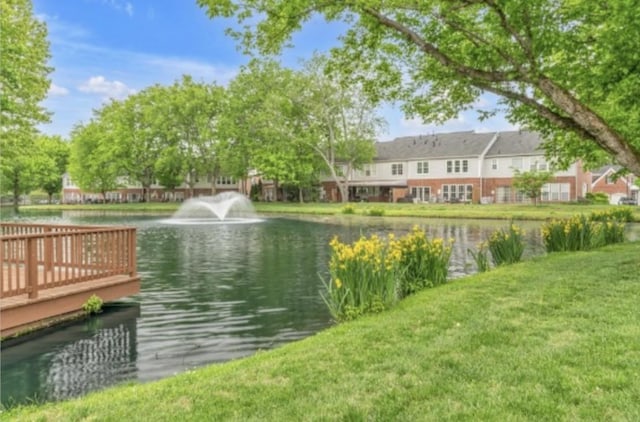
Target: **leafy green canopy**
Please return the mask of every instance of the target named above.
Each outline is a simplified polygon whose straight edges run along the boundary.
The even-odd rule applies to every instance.
[[[47,77],[52,69],[47,64],[49,49],[46,25],[34,18],[31,2],[27,0],[1,0],[0,5],[0,176],[0,191],[12,193],[14,205],[17,208],[20,195],[38,186],[40,171],[46,167],[37,152],[36,138],[37,134],[36,125],[49,121],[49,115],[39,103],[46,97],[50,83]]]
[[[480,95],[491,92],[502,98],[500,105],[511,121],[541,132],[545,137],[547,151],[565,165],[579,157],[592,166],[612,159],[640,176],[640,141],[636,136],[640,127],[640,21],[640,5],[638,0],[596,1],[583,0],[338,0],[198,0],[199,5],[206,8],[210,17],[237,17],[241,30],[231,31],[246,49],[265,54],[276,54],[310,18],[318,13],[329,21],[342,21],[349,25],[341,46],[333,50],[333,61],[336,68],[360,81],[374,100],[401,100],[408,114],[421,116],[427,120],[441,122],[474,105]],[[495,110],[480,110],[482,116],[489,117]]]

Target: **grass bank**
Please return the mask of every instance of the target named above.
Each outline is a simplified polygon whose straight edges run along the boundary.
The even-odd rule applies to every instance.
[[[417,204],[395,203],[349,203],[356,215],[367,215],[373,210],[382,210],[383,216],[398,217],[454,218],[489,219],[544,220],[555,218],[567,218],[577,214],[596,212],[618,208],[621,206],[609,205],[551,204],[532,205],[518,204],[492,204],[488,205],[468,204]],[[164,213],[170,214],[177,210],[180,204],[176,203],[131,203],[129,204],[104,204],[48,205],[24,206],[20,208],[25,211],[61,211],[70,210]],[[254,202],[254,206],[259,214],[294,214],[317,215],[331,215],[342,214],[346,204],[336,203],[301,203]],[[640,207],[629,207],[633,210],[635,221],[640,221]]]
[[[640,315],[637,304],[640,293],[640,242],[617,245],[590,252],[554,254],[457,280],[408,298],[391,311],[333,327],[307,339],[236,361],[207,367],[153,383],[118,387],[67,402],[14,409],[1,417],[14,420],[63,421],[86,420],[240,420],[518,420],[640,420]]]

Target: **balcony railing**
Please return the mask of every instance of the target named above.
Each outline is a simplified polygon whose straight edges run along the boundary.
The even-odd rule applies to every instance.
[[[0,223],[0,248],[0,297],[8,297],[26,294],[32,299],[38,297],[38,292],[47,289],[101,279],[119,275],[124,275],[132,278],[136,276],[136,229],[127,227],[100,227],[10,223]]]

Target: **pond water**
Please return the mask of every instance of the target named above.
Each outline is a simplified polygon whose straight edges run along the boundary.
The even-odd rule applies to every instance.
[[[330,316],[322,299],[323,279],[328,279],[329,240],[337,234],[344,241],[353,241],[361,235],[396,233],[401,236],[417,223],[432,236],[455,239],[450,275],[453,279],[475,270],[466,251],[484,239],[494,230],[508,226],[506,221],[479,221],[340,217],[296,218],[266,218],[261,222],[249,224],[186,225],[180,226],[162,224],[162,216],[140,216],[67,212],[63,214],[26,216],[22,219],[59,223],[132,225],[138,229],[138,270],[142,278],[141,291],[138,295],[110,305],[98,316],[41,331],[2,343],[1,376],[1,402],[6,406],[24,402],[61,400],[127,381],[145,382],[162,378],[203,365],[231,360],[309,336],[331,325]],[[528,231],[526,255],[540,254],[539,223],[518,223]]]

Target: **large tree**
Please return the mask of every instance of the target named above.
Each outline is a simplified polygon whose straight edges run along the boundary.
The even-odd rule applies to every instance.
[[[306,62],[304,72],[307,79],[303,89],[298,94],[303,102],[307,113],[305,130],[302,134],[325,164],[325,168],[332,177],[341,193],[341,201],[346,202],[349,198],[349,181],[354,170],[361,169],[364,164],[371,163],[375,155],[375,141],[378,130],[384,127],[386,122],[376,114],[376,107],[364,94],[359,83],[350,84],[339,78],[339,73],[329,71],[326,57],[315,55],[312,59]]]
[[[198,4],[207,9],[209,16],[237,17],[242,24],[237,35],[247,49],[269,54],[277,53],[307,21],[318,13],[330,21],[343,21],[349,25],[341,46],[333,51],[334,60],[345,74],[366,75],[361,81],[374,99],[401,100],[408,114],[439,122],[457,115],[461,110],[472,107],[483,93],[493,93],[499,96],[509,119],[545,135],[547,150],[561,156],[563,164],[580,157],[592,165],[606,157],[613,160],[640,176],[640,102],[640,5],[638,0],[599,1],[579,0],[247,0],[198,0]],[[489,115],[497,110],[483,110]]]
[[[308,88],[307,81],[300,73],[284,68],[277,61],[267,60],[253,60],[241,70],[240,74],[229,85],[229,100],[221,126],[228,152],[237,175],[247,174],[250,169],[255,169],[264,179],[273,180],[279,197],[279,185],[285,184],[302,189],[309,186],[317,172],[319,160],[308,142],[311,136],[307,126],[309,110],[301,99],[301,93]]]
[[[14,199],[14,205],[17,209],[20,194],[27,193],[33,184],[32,172],[34,163],[28,161],[34,150],[34,145],[37,134],[36,125],[49,121],[49,114],[39,103],[46,97],[50,83],[48,76],[52,69],[46,65],[50,56],[45,23],[34,18],[30,0],[1,0],[0,5],[0,53],[1,57],[0,76],[0,168],[2,174],[3,190],[12,190]]]
[[[68,143],[58,136],[41,136],[37,142],[38,149],[43,156],[46,157],[47,165],[42,168],[40,176],[40,186],[48,195],[48,202],[51,203],[53,195],[61,192],[63,176],[67,169],[69,158],[70,148]]]
[[[109,134],[109,130],[105,123],[96,118],[85,124],[76,125],[71,134],[71,140],[69,164],[69,172],[73,182],[84,191],[101,193],[103,198],[106,199],[106,193],[115,190],[119,187],[119,177],[124,173],[118,155],[114,149],[114,144]]]
[[[168,115],[163,107],[168,100],[166,96],[166,88],[159,85],[154,85],[121,101],[113,101],[101,109],[98,113],[101,123],[107,130],[106,134],[107,144],[113,149],[116,158],[130,182],[138,182],[142,187],[144,201],[150,201],[150,188],[156,179],[155,168],[157,160],[161,152],[168,144],[166,134],[162,120]]]
[[[223,169],[224,162],[221,150],[222,148],[218,133],[218,125],[225,103],[225,89],[217,85],[194,81],[192,77],[184,75],[180,81],[176,81],[172,86],[167,88],[167,105],[166,112],[156,111],[157,115],[162,117],[167,126],[164,130],[169,139],[170,144],[176,148],[174,152],[179,153],[186,173],[184,180],[190,188],[191,196],[196,182],[203,176],[209,176],[211,180],[211,193],[216,194],[216,180]]]

